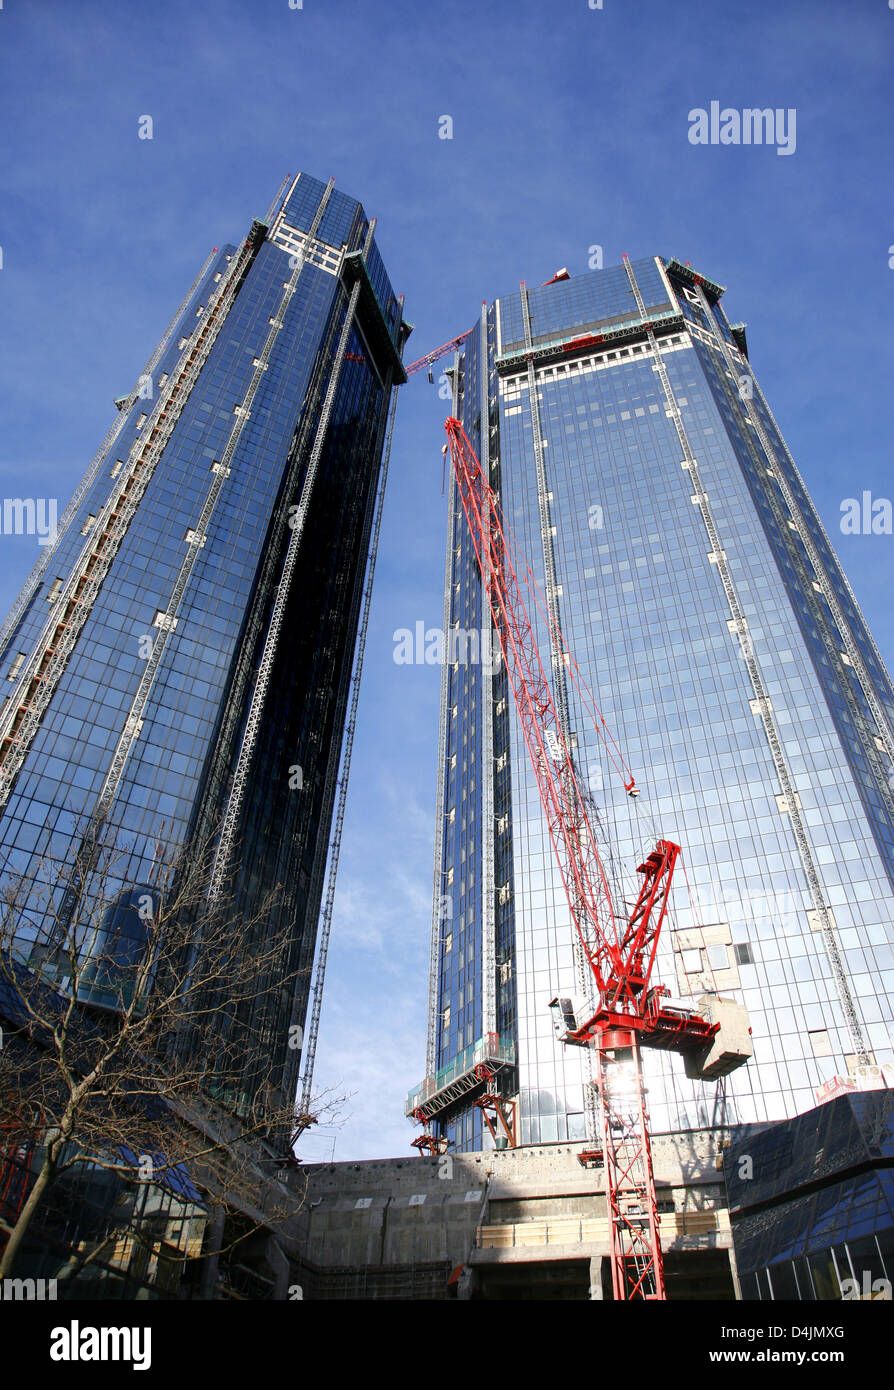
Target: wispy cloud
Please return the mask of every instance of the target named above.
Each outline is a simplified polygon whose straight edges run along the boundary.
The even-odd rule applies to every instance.
[[[630,254],[677,254],[728,285],[729,316],[748,319],[752,358],[824,517],[837,529],[840,498],[863,488],[890,497],[889,351],[885,316],[876,310],[894,283],[886,258],[894,236],[888,204],[891,13],[882,2],[834,6],[799,0],[763,10],[687,0],[684,28],[668,3],[551,6],[532,0],[500,6],[453,0],[448,28],[436,11],[409,0],[377,6],[341,0],[295,9],[221,0],[212,7],[157,0],[133,25],[110,0],[20,0],[2,10],[0,113],[5,139],[0,399],[5,402],[0,459],[4,494],[68,497],[114,416],[112,400],[130,387],[212,244],[239,240],[289,170],[329,175],[377,216],[382,256],[416,326],[409,353],[415,357],[475,322],[481,301],[549,277],[560,265],[584,274],[590,244],[602,244],[606,264]],[[392,632],[406,610],[436,626],[442,613],[445,531],[441,451],[446,404],[419,374],[401,392],[356,741],[317,1071],[360,1095],[337,1141],[338,1158],[407,1151],[402,1092],[421,1076],[424,1049],[440,670],[394,666]],[[716,98],[731,105],[798,107],[798,150],[790,160],[756,149],[697,149],[687,144],[687,111]],[[882,651],[894,649],[887,548],[835,534]],[[11,537],[0,555],[0,608],[6,610],[37,554]],[[146,112],[156,117],[154,140],[137,141],[137,119]],[[437,121],[446,112],[456,119],[453,141],[438,140]]]

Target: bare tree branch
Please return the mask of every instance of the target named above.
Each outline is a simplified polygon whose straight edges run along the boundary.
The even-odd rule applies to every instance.
[[[323,1114],[337,1110],[345,1098],[326,1093],[312,1114],[300,1113],[293,1099],[282,1094],[281,1081],[287,1050],[300,1042],[300,1028],[276,1036],[282,990],[295,994],[294,942],[289,924],[276,921],[277,890],[249,913],[230,900],[209,901],[206,891],[213,848],[211,841],[167,861],[158,851],[149,876],[135,885],[124,874],[133,854],[99,826],[86,829],[74,864],[46,859],[37,877],[43,885],[37,907],[33,880],[8,882],[0,893],[0,980],[10,1024],[0,1055],[0,1163],[23,1134],[38,1135],[44,1158],[0,1257],[0,1278],[9,1275],[32,1219],[61,1175],[82,1164],[113,1172],[130,1184],[151,1182],[180,1191],[184,1174],[204,1195],[249,1219],[246,1233],[295,1214],[303,1197],[265,1176],[262,1165],[290,1161],[292,1141]],[[115,1240],[110,1233],[67,1263],[65,1278],[73,1278]],[[159,1239],[140,1232],[138,1222],[126,1235],[159,1247]]]

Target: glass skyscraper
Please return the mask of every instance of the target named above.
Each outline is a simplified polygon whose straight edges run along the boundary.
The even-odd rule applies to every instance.
[[[285,1103],[293,1093],[301,1052],[289,1044],[304,1019],[357,631],[389,412],[395,386],[405,379],[400,357],[407,326],[374,240],[375,227],[356,200],[304,173],[285,181],[264,221],[255,221],[240,245],[214,248],[130,395],[119,400],[117,417],[0,633],[3,705],[0,714],[0,843],[4,880],[26,885],[21,948],[56,931],[48,914],[46,858],[73,865],[97,825],[119,846],[117,907],[107,923],[109,934],[121,927],[157,861],[207,837],[220,837],[214,873],[247,919],[279,884],[269,930],[289,935],[288,970],[302,972],[287,990],[279,979],[262,980],[249,1004],[252,1037],[266,1036]]]
[[[555,700],[601,823],[607,868],[628,901],[636,898],[636,867],[660,835],[684,849],[653,979],[691,1006],[714,992],[748,1006],[754,1058],[722,1084],[688,1081],[679,1058],[645,1050],[644,1061],[654,1130],[783,1118],[807,1109],[831,1077],[891,1061],[894,976],[892,885],[894,878],[894,689],[831,546],[750,366],[744,325],[727,322],[720,287],[679,262],[654,257],[527,289],[490,304],[453,358],[454,407],[500,499],[505,518],[643,792],[634,802],[611,771],[560,660],[552,664]],[[490,625],[468,529],[454,488],[449,509],[444,624],[456,634],[443,674],[427,1078],[407,1097],[409,1114],[424,1104],[437,1132],[461,1150],[482,1147],[483,1062],[506,1098],[517,1098],[521,1143],[584,1139],[586,1058],[554,1036],[549,1003],[582,987],[570,916],[504,670],[488,661]],[[534,603],[528,607],[547,672],[551,642]]]

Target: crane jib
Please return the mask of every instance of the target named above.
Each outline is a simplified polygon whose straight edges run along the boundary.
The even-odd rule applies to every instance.
[[[522,565],[514,563],[504,528],[500,506],[461,423],[452,417],[446,423],[452,466],[520,720],[572,916],[601,999],[624,1001],[625,1009],[637,1013],[637,999],[645,996],[667,907],[670,884],[679,847],[662,840],[638,870],[646,876],[638,900],[620,939],[608,885],[570,751],[565,745],[548,680],[539,653],[517,575]],[[608,727],[600,714],[594,727],[604,742]],[[635,784],[632,775],[623,778],[625,790],[633,795]],[[577,665],[569,659],[568,666],[573,675]]]
[[[635,905],[621,933],[572,757],[536,642],[518,578],[521,570],[537,604],[537,595],[528,568],[514,561],[499,503],[459,420],[450,417],[445,423],[456,484],[491,613],[573,923],[596,984],[598,1005],[591,1017],[578,1023],[568,1000],[553,1000],[554,1007],[568,1004],[570,1024],[561,1035],[566,1043],[594,1047],[598,1064],[597,1090],[601,1118],[614,1295],[623,1301],[666,1298],[648,1115],[640,1055],[641,1045],[687,1053],[687,1075],[723,1076],[751,1054],[746,1041],[737,1049],[714,1044],[721,1025],[667,999],[667,988],[649,985],[680,846],[661,838],[637,870],[643,878]],[[638,795],[634,779],[599,713],[580,691],[596,732],[631,798]],[[549,630],[553,665],[587,688],[554,618],[538,605]],[[526,289],[522,285],[522,306],[528,332]],[[725,1000],[723,1008],[740,1006]]]

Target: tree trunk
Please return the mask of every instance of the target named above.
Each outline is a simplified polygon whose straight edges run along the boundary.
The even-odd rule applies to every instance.
[[[33,1215],[54,1175],[55,1165],[51,1148],[48,1148],[42,1167],[12,1230],[0,1261],[0,1279],[10,1275],[21,1244],[31,1222]]]

